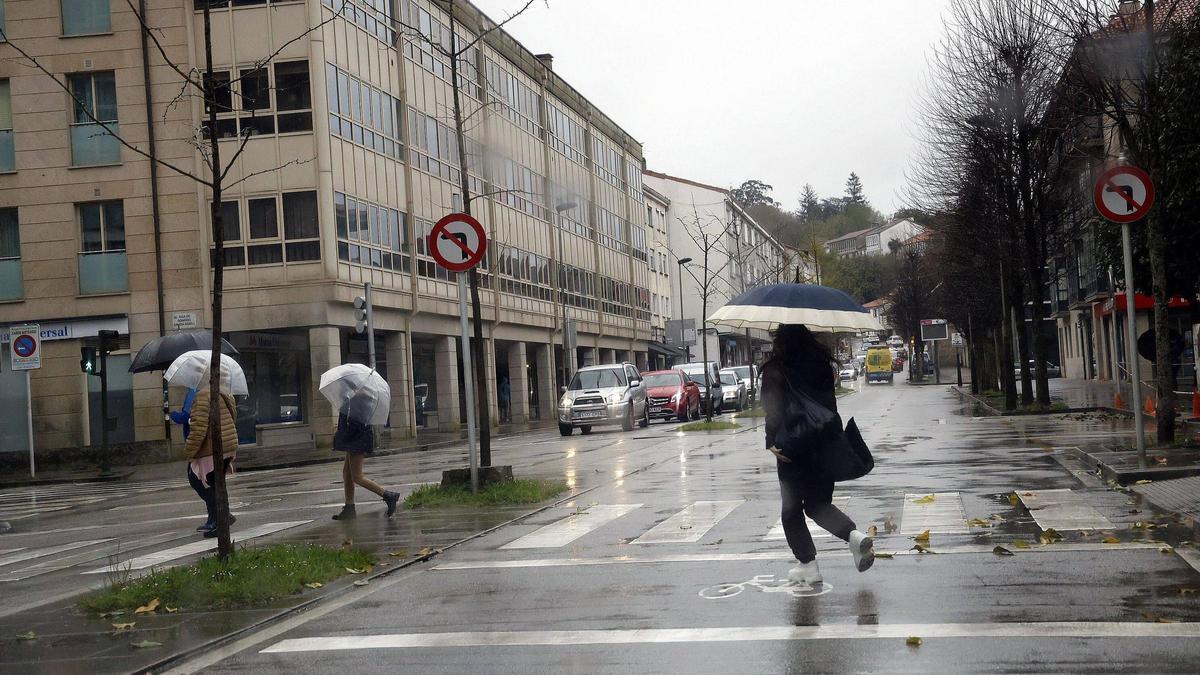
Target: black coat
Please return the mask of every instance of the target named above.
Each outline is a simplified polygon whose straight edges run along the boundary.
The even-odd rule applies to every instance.
[[[811,397],[817,402],[836,413],[835,376],[834,364],[818,354],[808,358],[787,362],[777,359],[772,359],[765,363],[762,370],[761,394],[766,414],[765,426],[766,430],[765,447],[769,448],[775,445],[775,436],[783,423],[788,400],[791,395],[789,383]]]

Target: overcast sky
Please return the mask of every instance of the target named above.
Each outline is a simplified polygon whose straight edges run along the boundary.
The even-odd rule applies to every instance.
[[[928,51],[941,34],[944,0],[552,0],[536,0],[529,10],[506,26],[510,33],[534,53],[552,52],[555,70],[641,143],[650,169],[729,188],[754,177],[774,186],[774,198],[794,210],[802,184],[811,183],[822,197],[842,194],[850,170],[859,173],[871,203],[886,214],[903,205],[904,170],[913,147],[913,105],[921,89]],[[523,4],[520,0],[472,0],[488,15],[499,21]]]

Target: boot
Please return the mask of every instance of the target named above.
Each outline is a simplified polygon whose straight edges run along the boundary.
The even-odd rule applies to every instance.
[[[351,520],[356,518],[356,510],[354,504],[346,504],[339,513],[332,516],[332,519],[337,520]]]
[[[397,508],[398,501],[400,497],[398,493],[390,491],[385,491],[382,498],[387,507],[386,514],[387,518],[393,515]]]

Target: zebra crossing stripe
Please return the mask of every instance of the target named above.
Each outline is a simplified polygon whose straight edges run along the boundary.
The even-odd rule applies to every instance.
[[[785,533],[783,529],[782,518],[779,518],[763,539],[763,541],[773,541],[786,539]],[[806,516],[805,521],[812,538],[828,538],[833,536],[833,535]],[[841,510],[843,510],[850,500],[850,497],[836,497],[832,499],[832,504]]]
[[[938,493],[906,494],[902,512],[902,520],[899,534],[911,536],[927,530],[932,533],[953,534],[968,534],[970,530],[967,523],[960,493],[956,492]]]
[[[1069,489],[1048,489],[1032,491],[1017,491],[1018,496],[1036,522],[1043,530],[1052,528],[1059,531],[1108,529],[1114,527],[1112,522],[1094,508],[1080,495]]]
[[[719,522],[745,501],[743,500],[732,500],[730,501],[698,501],[693,503],[674,515],[659,523],[632,542],[636,544],[669,543],[685,543],[698,541]]]
[[[642,504],[592,505],[582,512],[571,515],[542,527],[500,547],[502,549],[550,548],[564,546],[616,519],[642,506]]]
[[[107,542],[113,539],[104,539],[80,541],[57,546],[29,549],[23,549],[0,558],[0,568],[16,563],[86,547]]]
[[[181,538],[181,532],[169,532],[147,538],[139,537],[124,544],[120,538],[101,540],[105,544],[85,550],[81,548],[60,557],[44,556],[48,559],[39,559],[35,564],[14,569],[0,570],[0,582],[16,582],[98,560],[105,559],[122,551],[148,547]]]
[[[206,552],[217,547],[217,539],[203,539],[203,540],[141,556],[105,567],[85,571],[80,574],[98,574],[129,570],[135,571],[153,567],[173,567],[173,561],[189,556]],[[313,522],[311,520],[269,523],[234,533],[235,540],[242,542]]]

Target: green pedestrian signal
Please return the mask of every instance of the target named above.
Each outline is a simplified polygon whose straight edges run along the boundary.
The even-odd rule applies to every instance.
[[[99,350],[95,347],[81,347],[81,359],[80,363],[81,371],[89,375],[100,375],[100,369]]]

